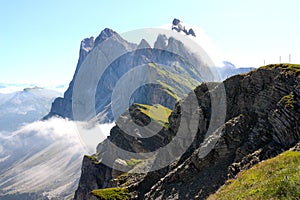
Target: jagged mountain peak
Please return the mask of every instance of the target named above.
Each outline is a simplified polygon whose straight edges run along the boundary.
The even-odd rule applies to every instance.
[[[95,41],[93,36],[89,37],[91,38],[86,38],[81,41],[80,45],[79,56],[77,65],[75,73],[76,74],[79,68],[83,61],[91,50],[94,48]]]
[[[119,34],[111,29],[107,28],[103,29],[105,30],[102,30],[98,37],[95,39],[95,44],[98,44],[102,42],[108,38],[109,38],[115,35],[117,35]]]
[[[94,47],[94,43],[95,41],[93,36],[91,36],[91,37],[83,39],[81,42],[81,49],[82,49],[88,52],[89,51]]]
[[[124,39],[115,31],[109,28],[104,28],[99,35],[95,40],[95,47],[105,41],[110,38],[111,39],[118,42],[123,44],[128,50],[133,49],[134,49],[138,46],[136,44],[129,42]]]
[[[160,49],[164,49],[166,48],[168,44],[168,40],[167,36],[163,34],[159,34],[157,38],[157,39],[154,44],[154,48]]]
[[[176,49],[181,51],[184,47],[184,44],[180,41],[172,37],[171,36],[168,40],[168,49],[171,50]]]
[[[167,37],[167,36],[163,34],[159,34],[157,38],[157,39],[154,44],[154,48],[168,50],[175,53],[180,53],[180,52],[184,54],[188,51],[187,47],[179,40],[171,36],[172,37]]]
[[[139,44],[137,48],[138,49],[151,48],[150,44],[144,39],[142,39]]]

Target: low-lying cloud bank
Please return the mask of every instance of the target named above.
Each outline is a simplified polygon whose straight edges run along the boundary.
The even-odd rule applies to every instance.
[[[97,144],[106,138],[113,124],[107,125],[92,126],[82,122],[75,122],[60,118],[52,118],[45,121],[39,121],[28,124],[11,133],[0,134],[0,198],[8,194],[23,193],[38,193],[43,194],[48,197],[66,198],[73,194],[77,186],[78,180],[80,176],[82,159],[84,154],[90,154],[95,152]]]

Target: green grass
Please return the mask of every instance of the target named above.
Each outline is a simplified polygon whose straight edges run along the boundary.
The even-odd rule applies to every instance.
[[[295,104],[294,94],[291,92],[290,94],[283,97],[282,96],[281,102],[282,100],[285,104],[287,108],[295,109],[294,108],[294,102]]]
[[[174,88],[167,84],[162,82],[163,81],[157,80],[158,83],[162,86],[164,91],[169,95],[171,96],[178,101],[180,100],[180,96],[179,98],[178,95],[174,92],[175,90]]]
[[[300,76],[300,64],[292,64],[285,63],[281,64],[272,64],[261,67],[261,68],[265,69],[269,69],[280,68],[285,72],[288,73],[286,72],[291,72],[296,74],[296,76]]]
[[[193,89],[200,84],[197,80],[193,79],[182,67],[178,66],[177,65],[177,69],[180,69],[181,73],[179,74],[169,71],[167,71],[161,66],[154,63],[149,63],[148,66],[152,69],[156,71],[156,73],[161,77],[159,78],[158,78],[157,82],[162,85],[164,89],[168,94],[172,96],[177,100],[179,100],[185,95],[186,91],[184,92],[183,87],[188,88],[188,90],[192,90]]]
[[[161,125],[165,127],[169,126],[168,125],[168,118],[170,115],[172,111],[170,109],[159,104],[153,105],[140,104],[136,104],[139,108],[140,111],[151,118],[152,119]]]
[[[96,155],[92,155],[90,156],[86,155],[84,156],[88,158],[92,161],[94,162],[92,163],[99,164],[99,162],[97,158],[96,159]]]
[[[300,199],[300,152],[288,151],[281,154],[274,158],[267,160],[256,165],[250,169],[242,172],[238,175],[237,179],[231,179],[227,181],[225,185],[218,190],[215,194],[211,195],[208,199],[210,200],[219,199],[217,200],[240,199],[246,199],[250,200],[263,199],[271,199],[275,200],[280,199],[285,200]]]
[[[131,158],[133,159],[126,160],[126,163],[129,165],[127,166],[134,167],[138,164],[143,162],[145,160],[135,159]]]
[[[122,173],[119,177],[118,175],[117,180],[118,185],[122,186],[126,186],[128,182],[127,183],[128,175],[130,175],[126,172]]]
[[[117,188],[109,188],[94,190],[92,192],[93,195],[100,198],[100,199],[107,200],[126,200],[131,198],[131,194],[129,192],[127,188],[119,188],[115,187]]]

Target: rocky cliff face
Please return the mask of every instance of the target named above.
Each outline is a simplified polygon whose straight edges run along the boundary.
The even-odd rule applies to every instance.
[[[62,97],[56,98],[54,102],[52,104],[50,112],[47,116],[43,117],[46,119],[51,117],[55,115],[64,117],[68,118],[72,118],[72,95],[74,83],[74,81],[72,80],[69,85],[68,89],[67,90],[64,94],[64,95],[63,99]],[[79,53],[79,57],[74,75],[73,79],[77,74],[80,67],[82,63],[85,59],[90,51],[94,48],[94,37],[89,37],[91,38],[86,38],[81,41]]]
[[[127,174],[105,167],[96,175],[91,175],[86,168],[82,169],[81,180],[75,198],[83,197],[87,199],[94,199],[91,190],[109,187],[120,187],[127,188],[131,195],[131,199],[203,199],[223,185],[228,178],[234,177],[241,171],[249,168],[260,161],[273,157],[297,144],[300,140],[300,90],[299,65],[280,64],[282,65],[271,65],[260,68],[249,73],[232,77],[226,80],[222,84],[204,83],[199,86],[184,100],[175,107],[169,119],[169,126],[150,138],[141,139],[136,136],[130,136],[124,133],[122,124],[128,124],[126,120],[132,120],[140,124],[147,124],[148,117],[132,106],[128,113],[119,118],[120,124],[112,129],[111,136],[98,147],[94,165],[103,167],[101,162],[105,156],[112,156],[110,162],[133,168]],[[193,123],[197,123],[197,133],[192,143],[182,156],[169,165],[147,173],[134,173],[141,167],[147,167],[151,169],[156,163],[161,163],[160,157],[156,155],[151,158],[153,162],[143,161],[141,165],[129,166],[127,161],[118,159],[118,155],[106,148],[106,143],[111,142],[124,149],[134,152],[151,152],[170,143],[182,124],[181,118],[184,114],[181,107],[187,102],[187,106],[196,103],[188,98],[196,93],[198,109],[197,113],[199,117],[197,122],[193,121],[187,117],[186,132],[190,133]],[[209,124],[213,122],[213,105],[221,104],[223,100],[217,96],[221,87],[225,87],[226,95],[226,114],[225,119],[211,130]],[[92,158],[84,158],[83,166],[91,162]],[[177,152],[165,152],[166,158]],[[83,183],[98,183],[87,187]],[[187,139],[183,138],[177,142],[180,144]],[[211,131],[210,136],[206,136],[207,131]],[[107,171],[108,175],[102,176]],[[213,99],[214,94],[217,98]],[[101,178],[97,177],[100,173]]]

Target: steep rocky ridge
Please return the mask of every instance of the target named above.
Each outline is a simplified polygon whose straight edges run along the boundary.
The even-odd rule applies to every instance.
[[[95,37],[86,38],[82,40],[80,45],[79,56],[75,72],[72,80],[70,83],[68,88],[64,94],[64,98],[57,98],[53,103],[50,112],[45,118],[49,118],[55,115],[72,119],[73,118],[72,111],[72,98],[74,83],[74,81],[81,66],[83,62],[91,51],[93,50],[96,45],[109,38],[113,38],[112,42],[113,41],[119,44],[117,51],[124,51],[124,49],[132,50],[133,49],[137,47],[135,45],[123,40],[116,32],[110,29],[104,29],[96,39],[93,38]]]
[[[299,186],[300,180],[300,172],[299,168],[300,164],[300,155],[299,148],[300,142],[295,147],[273,158],[269,159],[254,166],[249,169],[239,173],[235,179],[231,179],[227,180],[225,185],[220,188],[215,194],[209,196],[208,200],[212,200],[216,199],[220,200],[235,199],[295,199],[299,198],[300,194]]]
[[[95,176],[89,176],[88,169],[82,174],[80,182],[98,182],[97,186],[88,188],[92,190],[108,187],[126,187],[132,195],[132,199],[203,199],[223,185],[227,179],[235,177],[241,170],[245,170],[265,159],[269,159],[290,148],[300,141],[300,80],[299,76],[300,66],[296,65],[281,64],[265,66],[246,74],[234,76],[226,80],[222,84],[204,83],[197,87],[194,91],[198,100],[199,112],[198,130],[194,141],[187,151],[179,158],[171,164],[161,169],[146,173],[139,174],[133,173],[140,167],[151,167],[156,162],[162,162],[157,157],[153,157],[151,162],[145,162],[133,167],[131,171],[125,174],[112,170],[110,174],[105,176],[107,180],[100,179]],[[169,143],[174,138],[180,125],[181,111],[181,105],[188,101],[191,93],[186,99],[176,105],[169,118],[169,126],[163,129],[150,139],[141,139],[124,133],[124,129],[117,126],[112,129],[110,138],[98,146],[97,153],[94,157],[95,161],[91,166],[100,166],[103,156],[112,155],[111,163],[127,164],[118,160],[118,156],[106,149],[105,145],[109,141],[129,151],[135,152],[155,150]],[[224,123],[214,129],[213,134],[208,137],[205,136],[211,122],[212,104],[211,94],[217,91],[221,87],[225,87],[227,111]],[[150,118],[132,106],[127,113],[118,119],[122,121],[132,120],[138,123],[147,124]],[[74,199],[84,196],[86,200],[96,198],[91,193],[84,190],[85,187],[80,184]],[[85,158],[83,165],[90,162],[91,158]],[[170,155],[175,152],[166,152],[166,156]],[[109,171],[107,166],[104,171]]]
[[[287,70],[288,66],[284,65],[278,66],[268,66],[257,70],[248,74],[235,76],[225,81],[224,85],[226,89],[227,97],[227,113],[226,122],[222,127],[217,130],[220,136],[213,150],[206,156],[202,158],[201,153],[202,148],[197,148],[183,163],[173,170],[169,171],[167,175],[161,181],[151,188],[150,192],[145,196],[148,198],[156,198],[160,197],[169,198],[205,198],[208,194],[213,192],[224,183],[228,177],[234,177],[241,169],[247,169],[256,163],[274,156],[291,147],[300,140],[299,127],[299,78],[293,70]],[[295,93],[290,106],[285,100],[291,93]],[[299,69],[299,66],[295,65],[293,69]],[[188,190],[185,186],[190,185]]]

